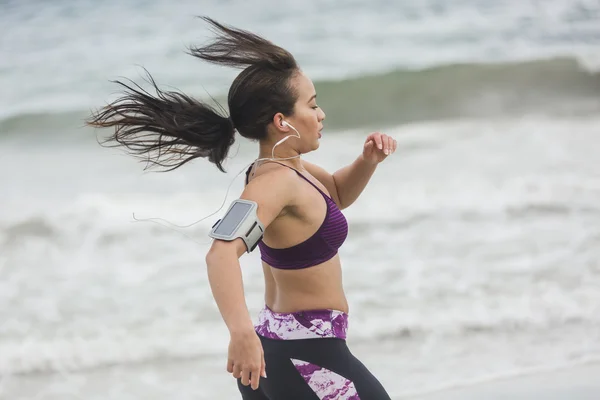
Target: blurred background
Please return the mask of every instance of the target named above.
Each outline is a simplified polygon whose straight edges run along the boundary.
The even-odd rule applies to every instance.
[[[379,0],[359,1],[189,0],[22,1],[0,0],[0,399],[238,399],[236,383],[225,370],[228,334],[210,294],[204,263],[210,225],[224,212],[218,208],[239,195],[244,181],[237,174],[257,156],[256,144],[239,139],[231,150],[225,176],[204,159],[167,174],[142,172],[144,166],[119,150],[101,148],[95,140],[109,133],[82,127],[86,115],[117,96],[119,87],[109,81],[125,77],[143,84],[144,66],[163,89],[177,89],[197,97],[223,99],[238,71],[213,66],[185,54],[186,47],[209,41],[207,26],[194,16],[203,15],[258,33],[291,51],[316,85],[320,105],[327,114],[320,150],[305,156],[331,172],[353,161],[360,153],[366,134],[380,130],[398,139],[398,152],[383,163],[359,201],[345,212],[350,224],[350,237],[340,252],[350,309],[349,346],[395,398],[506,377],[600,361],[600,1],[588,0]],[[241,258],[249,307],[254,317],[263,304],[263,284],[258,251]],[[182,226],[218,212],[199,224],[177,231],[148,222],[133,222],[132,212],[139,218],[159,217]]]

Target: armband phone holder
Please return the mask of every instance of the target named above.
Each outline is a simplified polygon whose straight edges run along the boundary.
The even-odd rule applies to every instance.
[[[252,252],[263,237],[264,227],[257,217],[257,203],[253,201],[242,199],[236,199],[230,206],[225,215],[214,224],[209,234],[211,238],[230,241],[240,238],[244,241],[248,253]]]

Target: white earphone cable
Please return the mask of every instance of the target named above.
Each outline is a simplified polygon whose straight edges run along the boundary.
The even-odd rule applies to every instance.
[[[282,125],[286,125],[295,131],[297,135],[289,135],[278,141],[272,148],[272,158],[261,158],[253,161],[237,173],[228,186],[222,203],[218,210],[196,221],[186,225],[178,225],[159,217],[143,218],[141,219],[136,217],[134,212],[133,215],[134,222],[152,222],[175,231],[185,236],[198,244],[209,244],[212,240],[205,242],[199,242],[187,234],[175,228],[188,228],[197,224],[218,213],[225,205],[231,187],[238,176],[252,165],[261,161],[281,161],[299,158],[300,154],[294,156],[283,158],[275,158],[274,151],[276,147],[291,137],[301,138],[299,132],[290,124],[285,121],[282,121]],[[159,221],[165,222],[161,224]]]

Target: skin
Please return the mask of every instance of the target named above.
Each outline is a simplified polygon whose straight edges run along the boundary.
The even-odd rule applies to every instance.
[[[326,203],[321,194],[292,170],[273,162],[257,163],[240,198],[256,201],[258,218],[265,226],[263,242],[273,248],[287,248],[302,242],[315,234],[325,217]],[[260,341],[255,333],[245,300],[239,258],[247,250],[241,238],[230,242],[215,240],[206,257],[209,281],[216,302],[230,333],[227,369],[235,378],[241,378],[242,384],[258,388],[260,376],[266,377],[264,355]],[[273,268],[263,262],[265,285],[265,302],[273,311],[282,313],[314,309],[332,309],[348,312],[348,303],[343,289],[340,259],[337,255],[322,264],[299,270],[285,270]],[[292,115],[276,114],[268,127],[267,137],[259,144],[259,158],[271,158],[273,146],[284,137],[291,136],[275,148],[275,158],[295,157],[318,149],[325,113],[317,106],[313,82],[300,71],[289,81],[299,95]],[[387,135],[376,132],[367,136],[361,153],[353,163],[331,174],[318,166],[298,158],[278,161],[296,169],[335,201],[340,210],[350,206],[361,194],[379,163],[396,150],[397,142]],[[288,121],[300,134],[300,139],[292,128],[281,122]]]

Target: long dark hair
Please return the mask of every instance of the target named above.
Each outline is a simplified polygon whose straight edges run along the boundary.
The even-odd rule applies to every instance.
[[[86,124],[95,127],[114,127],[114,133],[101,143],[108,146],[123,146],[131,153],[148,162],[147,167],[162,167],[167,171],[175,169],[198,157],[205,157],[224,172],[223,163],[234,140],[236,130],[244,137],[255,140],[264,139],[267,133],[267,126],[278,112],[292,116],[297,94],[289,82],[299,68],[293,56],[286,50],[250,32],[221,24],[208,17],[201,17],[210,24],[216,38],[205,46],[189,48],[189,54],[210,62],[231,67],[244,68],[231,85],[228,96],[228,105],[230,116],[226,115],[225,109],[216,102],[213,106],[177,91],[164,91],[160,89],[150,74],[146,71],[148,80],[157,95],[152,94],[133,82],[113,81],[125,89],[123,96],[91,115]]]

